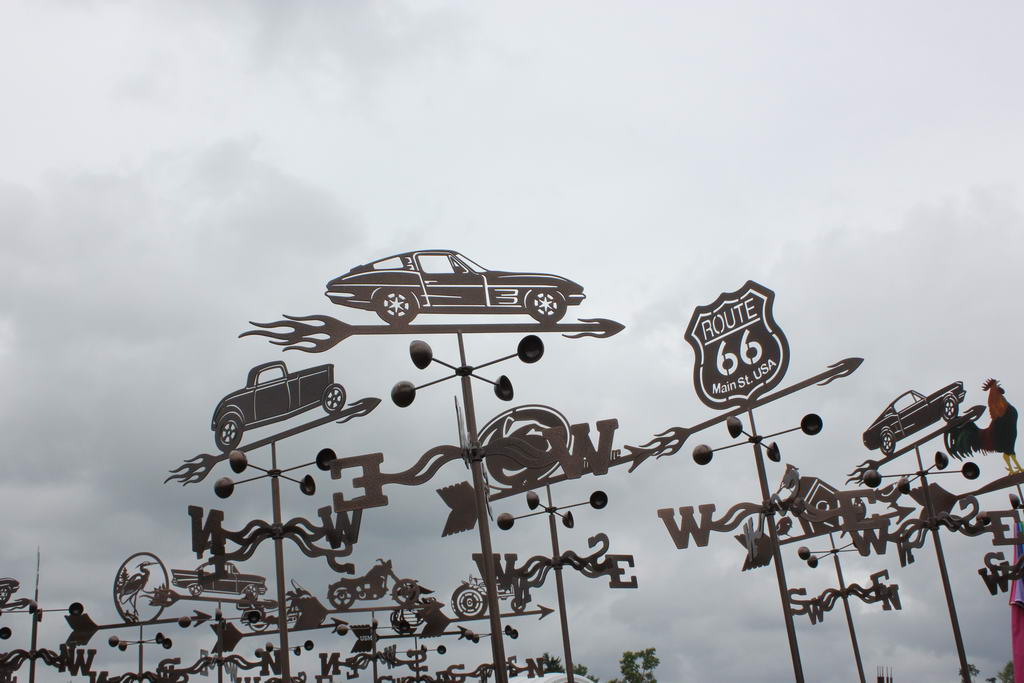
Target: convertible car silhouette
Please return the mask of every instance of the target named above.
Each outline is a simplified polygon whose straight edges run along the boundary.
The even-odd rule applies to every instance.
[[[326,288],[326,296],[334,303],[355,308],[374,311],[386,322],[393,325],[409,324],[419,313],[527,313],[540,323],[555,324],[565,315],[568,306],[581,304],[585,297],[582,286],[558,275],[487,270],[454,250],[425,250],[399,254],[358,266],[329,282]]]
[[[896,441],[941,420],[950,421],[959,415],[959,405],[964,399],[966,395],[962,382],[957,381],[927,396],[913,390],[908,391],[896,398],[868,428],[863,435],[863,444],[870,450],[879,449],[884,455],[889,456],[894,452]]]

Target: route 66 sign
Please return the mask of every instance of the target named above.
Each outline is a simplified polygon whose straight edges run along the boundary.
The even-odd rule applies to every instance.
[[[744,406],[757,396],[772,389],[782,380],[789,363],[788,341],[773,318],[772,307],[775,292],[749,280],[738,291],[722,293],[712,304],[696,307],[687,328],[686,338],[695,351],[694,384],[699,399],[711,408],[720,409]]]

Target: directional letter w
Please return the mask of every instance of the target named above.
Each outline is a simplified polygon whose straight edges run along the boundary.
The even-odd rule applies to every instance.
[[[674,512],[672,508],[659,509],[657,513],[664,523],[677,549],[687,549],[691,535],[697,546],[703,547],[708,544],[714,513],[717,507],[713,504],[699,505],[701,519],[698,525],[694,515],[694,508],[690,506],[678,508],[679,514],[679,521],[677,525],[674,519]]]

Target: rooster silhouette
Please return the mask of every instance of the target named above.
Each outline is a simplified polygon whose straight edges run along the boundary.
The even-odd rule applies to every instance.
[[[1005,398],[1005,391],[995,379],[987,379],[982,386],[982,390],[988,391],[988,405],[991,421],[988,427],[981,429],[972,421],[952,430],[950,454],[961,460],[977,452],[990,453],[1002,453],[1009,474],[1024,472],[1016,457],[1015,448],[1018,412]]]

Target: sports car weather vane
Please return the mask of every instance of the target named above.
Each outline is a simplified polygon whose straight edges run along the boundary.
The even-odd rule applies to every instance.
[[[409,252],[381,259],[357,267],[328,283],[326,294],[331,301],[344,306],[376,312],[385,325],[352,325],[328,316],[286,316],[286,320],[257,326],[239,336],[264,336],[283,348],[323,353],[351,335],[400,334],[453,334],[457,336],[460,362],[453,365],[436,358],[427,342],[414,341],[409,350],[414,364],[422,369],[434,363],[451,369],[452,375],[417,386],[409,382],[401,382],[392,389],[392,398],[401,408],[412,404],[418,390],[456,376],[461,380],[466,431],[460,434],[460,447],[442,447],[424,455],[413,469],[390,478],[391,482],[409,485],[425,484],[443,463],[463,459],[470,465],[473,482],[454,493],[460,515],[466,514],[465,503],[469,503],[468,519],[458,518],[459,531],[478,526],[491,631],[492,654],[498,683],[506,683],[507,675],[487,510],[487,491],[482,463],[486,454],[481,450],[470,379],[491,383],[499,400],[511,400],[514,392],[511,382],[505,375],[493,380],[478,374],[481,369],[516,356],[525,363],[540,361],[544,346],[535,333],[522,338],[515,354],[474,366],[467,364],[464,335],[474,333],[559,332],[569,337],[609,337],[623,329],[621,324],[605,319],[583,319],[576,323],[561,323],[568,308],[584,301],[583,287],[563,277],[543,274],[489,271],[455,251],[435,249]],[[382,453],[339,459],[332,468],[332,476],[339,479],[348,467],[362,467],[363,475],[352,482],[365,488],[365,496],[347,500],[336,493],[334,511],[345,513],[388,504],[380,488],[390,477],[380,473]],[[419,314],[527,314],[534,322],[429,324],[413,324]]]
[[[560,332],[570,337],[609,337],[624,329],[620,323],[600,318],[587,318],[575,323],[560,323],[570,306],[579,305],[585,298],[582,286],[561,276],[544,274],[487,270],[456,251],[434,249],[409,252],[381,259],[357,267],[327,283],[326,296],[336,304],[375,312],[386,325],[352,325],[325,315],[285,316],[285,320],[272,323],[253,323],[257,328],[239,336],[267,336],[273,344],[311,352],[326,351],[350,336],[384,334],[489,333]],[[505,323],[411,324],[419,314],[526,314],[533,318],[533,323]]]

